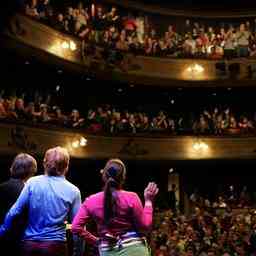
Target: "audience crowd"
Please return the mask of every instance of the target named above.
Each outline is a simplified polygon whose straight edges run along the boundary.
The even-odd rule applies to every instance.
[[[0,98],[0,121],[18,122],[32,125],[35,124],[45,124],[58,127],[75,128],[83,129],[89,132],[94,133],[122,134],[150,133],[172,135],[182,134],[211,135],[228,135],[237,134],[252,135],[255,133],[256,115],[252,113],[235,113],[228,107],[224,108],[216,107],[210,110],[205,109],[197,113],[171,113],[161,110],[156,115],[142,111],[134,112],[123,109],[118,109],[113,106],[107,104],[88,110],[87,114],[83,115],[76,108],[64,114],[61,107],[52,104],[51,96],[49,95],[45,98],[36,93],[32,101],[25,101],[24,95],[20,97],[14,96],[4,96],[4,93]]]
[[[217,107],[210,109],[205,109],[199,112],[179,113],[175,112],[171,113],[161,110],[156,114],[147,112],[142,110],[136,112],[123,109],[118,109],[114,106],[107,104],[88,110],[87,114],[82,115],[79,110],[74,109],[70,112],[63,113],[62,108],[53,104],[49,95],[44,99],[41,95],[37,94],[30,100],[23,96],[19,97],[15,96],[4,96],[4,93],[0,98],[0,120],[3,122],[15,122],[33,125],[38,124],[44,124],[60,127],[83,129],[88,132],[95,133],[106,133],[114,135],[123,134],[141,134],[146,133],[172,135],[182,134],[211,135],[227,135],[238,134],[251,135],[255,134],[256,115],[252,113],[233,112],[231,108],[225,107],[226,108]]]
[[[256,254],[256,213],[250,201],[246,187],[242,191],[239,199],[232,197],[224,197],[220,196],[216,202],[211,202],[207,199],[200,197],[196,197],[193,193],[190,198],[193,211],[185,216],[177,211],[169,210],[156,212],[155,221],[155,226],[150,236],[150,245],[152,249],[152,255],[159,256],[220,256],[234,256],[232,255],[243,256],[247,255],[251,256]]]
[[[68,6],[60,9],[52,7],[50,0],[28,0],[25,9],[26,14],[60,31],[74,35],[80,38],[90,45],[98,45],[109,51],[115,49],[117,52],[112,52],[113,56],[119,52],[130,52],[136,55],[181,57],[186,58],[199,58],[220,59],[224,58],[229,59],[237,57],[256,57],[256,20],[250,19],[243,21],[216,21],[212,23],[205,21],[186,19],[179,22],[175,21],[175,17],[170,17],[174,20],[167,22],[165,18],[158,26],[157,23],[158,18],[140,13],[136,14],[112,7],[95,4],[85,5],[81,2],[76,6]]]

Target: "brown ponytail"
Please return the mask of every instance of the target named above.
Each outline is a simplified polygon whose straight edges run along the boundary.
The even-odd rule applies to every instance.
[[[117,210],[117,201],[116,190],[121,188],[122,183],[123,184],[125,177],[126,169],[125,171],[125,166],[121,160],[117,159],[113,159],[109,161],[108,162],[103,170],[103,180],[105,181],[104,194],[104,224],[108,226],[113,218],[114,217],[116,216]]]

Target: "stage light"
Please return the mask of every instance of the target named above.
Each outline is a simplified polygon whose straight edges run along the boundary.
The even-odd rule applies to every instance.
[[[83,137],[81,137],[80,141],[80,145],[81,147],[85,147],[87,144],[87,140]]]

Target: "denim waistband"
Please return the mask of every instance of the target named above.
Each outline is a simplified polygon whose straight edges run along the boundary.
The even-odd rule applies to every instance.
[[[109,234],[107,233],[101,240],[99,244],[99,250],[104,251],[116,249],[121,249],[121,248],[137,244],[144,244],[147,242],[146,241],[145,237],[142,236],[136,232],[126,232],[126,233],[114,236],[115,235]]]

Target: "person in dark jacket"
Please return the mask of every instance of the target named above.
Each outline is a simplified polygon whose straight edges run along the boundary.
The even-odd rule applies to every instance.
[[[16,156],[11,166],[10,171],[10,179],[4,183],[0,184],[0,223],[2,223],[6,214],[11,207],[16,201],[20,194],[24,186],[26,181],[36,173],[37,169],[37,162],[32,156],[27,154],[21,153]],[[22,216],[14,221],[12,228],[0,241],[0,246],[3,251],[7,251],[9,255],[19,255],[19,241],[23,233],[25,224],[25,211]],[[6,250],[2,249],[5,248]]]

